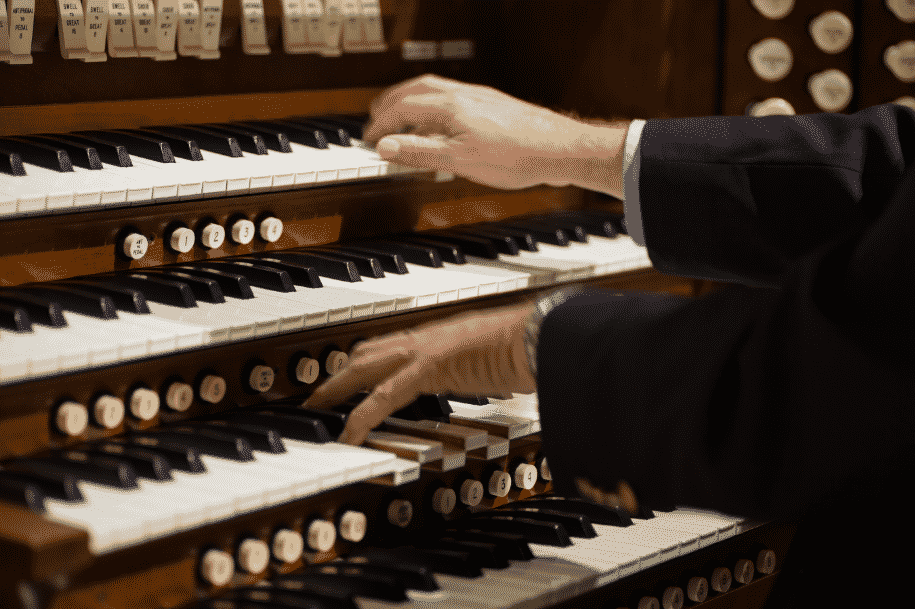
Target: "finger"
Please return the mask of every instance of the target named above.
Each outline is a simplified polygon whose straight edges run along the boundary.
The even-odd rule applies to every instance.
[[[338,403],[357,392],[376,385],[393,374],[404,364],[408,357],[404,352],[398,350],[377,352],[352,358],[346,367],[316,388],[306,401],[307,406],[321,406]]]
[[[374,389],[368,397],[352,410],[347,420],[344,431],[341,437],[346,444],[361,445],[370,431],[381,423],[394,412],[406,406],[415,400],[423,390],[422,384],[423,366],[418,362],[414,362]]]
[[[425,93],[406,96],[382,112],[373,113],[370,121],[363,133],[363,140],[369,144],[374,144],[386,135],[403,133],[417,129],[436,132],[447,132],[452,122],[452,114],[450,100],[445,94],[437,93]]]
[[[450,140],[439,136],[393,135],[389,135],[380,140],[376,148],[381,158],[387,161],[410,167],[442,171],[454,171],[454,160]]]

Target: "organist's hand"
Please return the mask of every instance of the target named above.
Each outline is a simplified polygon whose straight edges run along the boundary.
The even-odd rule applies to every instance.
[[[506,307],[483,313],[464,314],[359,343],[352,351],[348,366],[318,387],[305,404],[310,407],[332,405],[362,390],[371,390],[370,395],[349,415],[345,428],[338,441],[358,446],[364,441],[369,431],[397,410],[406,406],[422,394],[447,393],[462,395],[500,395],[512,393],[534,393],[537,384],[530,371],[524,344],[524,322],[533,311],[533,305],[525,304]]]
[[[583,173],[590,171],[584,159],[596,159],[593,143],[606,143],[607,133],[587,124],[515,98],[489,87],[468,84],[432,75],[424,75],[392,87],[377,97],[371,104],[371,120],[364,133],[364,139],[375,146],[383,158],[403,165],[451,172],[476,182],[505,189],[523,188],[540,184],[562,185],[575,184],[586,187]]]

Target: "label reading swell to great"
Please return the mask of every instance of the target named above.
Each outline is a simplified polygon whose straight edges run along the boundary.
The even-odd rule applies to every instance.
[[[86,25],[85,40],[90,56],[87,60],[94,61],[106,61],[105,47],[107,38],[108,18],[108,8],[109,0],[84,0],[84,17]]]
[[[86,45],[83,7],[80,0],[58,0],[58,31],[62,57],[66,59],[83,58],[88,56]]]
[[[113,57],[136,57],[138,54],[135,47],[129,0],[109,0],[108,11],[109,20],[108,31],[108,53]]]

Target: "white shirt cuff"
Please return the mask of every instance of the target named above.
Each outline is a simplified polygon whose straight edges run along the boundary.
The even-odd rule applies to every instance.
[[[645,120],[636,119],[631,121],[624,144],[623,175],[624,218],[629,236],[640,246],[645,246],[641,210],[639,201],[640,141],[642,130],[646,124]]]

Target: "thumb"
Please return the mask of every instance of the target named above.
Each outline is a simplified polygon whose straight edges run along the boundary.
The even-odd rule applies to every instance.
[[[398,134],[383,137],[376,146],[376,150],[384,160],[412,167],[444,171],[452,171],[453,159],[449,140],[442,136],[423,136],[408,134]]]

